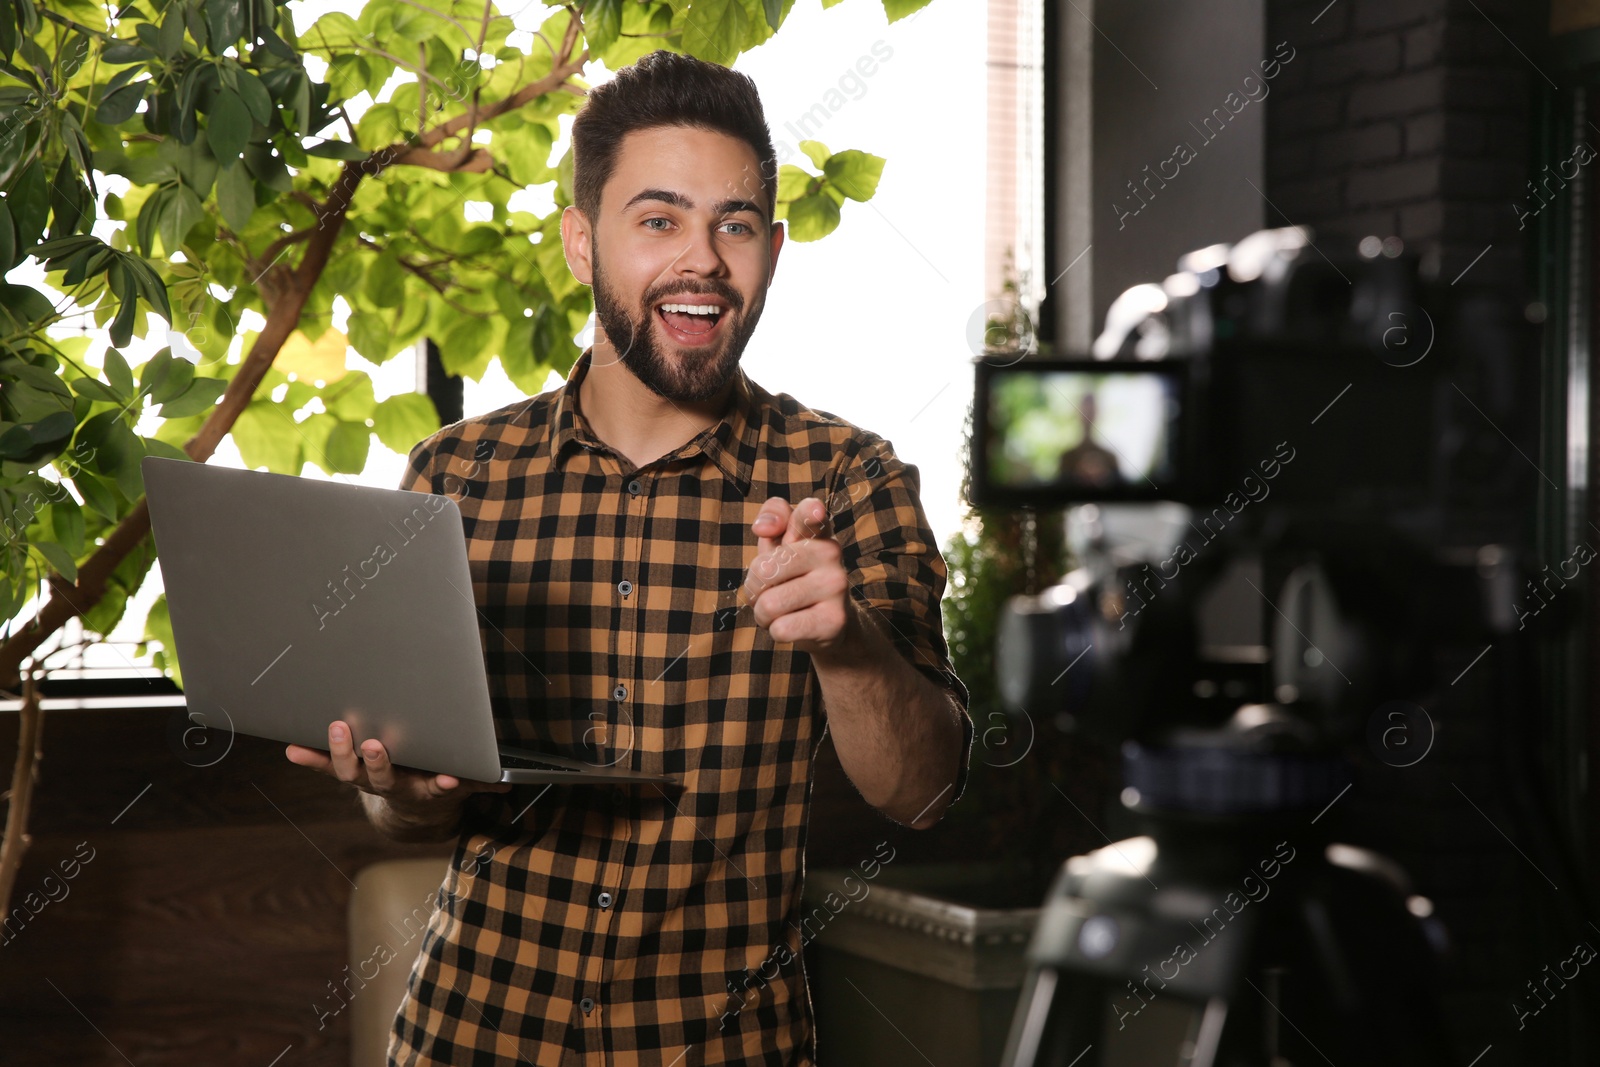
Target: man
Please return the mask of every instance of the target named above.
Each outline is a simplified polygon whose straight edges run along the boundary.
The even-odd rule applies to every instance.
[[[1082,425],[1082,437],[1076,446],[1063,452],[1059,458],[1057,481],[1068,486],[1102,488],[1117,485],[1121,479],[1116,455],[1094,439],[1097,410],[1096,395],[1092,391],[1084,394],[1076,407]]]
[[[879,437],[751,384],[738,362],[759,318],[784,236],[773,220],[776,164],[757,94],[748,77],[685,56],[657,51],[591,93],[574,124],[574,204],[563,213],[562,242],[574,276],[592,286],[600,331],[561,389],[443,428],[414,448],[403,487],[459,497],[501,737],[509,743],[545,743],[598,763],[678,775],[683,788],[489,785],[392,767],[375,739],[356,756],[343,723],[332,724],[328,753],[291,746],[290,758],[356,784],[378,829],[401,840],[457,839],[457,848],[391,1036],[390,1064],[814,1065],[814,1042],[797,925],[812,755],[825,730],[831,732],[842,765],[868,802],[904,825],[929,827],[963,789],[972,736],[965,688],[950,670],[938,610],[946,572],[917,498],[918,478]]]

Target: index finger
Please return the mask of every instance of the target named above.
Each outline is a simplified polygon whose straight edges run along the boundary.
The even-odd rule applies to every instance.
[[[326,751],[291,743],[286,746],[286,756],[292,763],[320,771],[325,771],[331,768],[332,762],[331,755]]]
[[[758,552],[765,553],[777,547],[784,536],[792,516],[792,510],[785,498],[774,496],[767,499],[762,506],[761,512],[751,526],[758,537]]]
[[[790,515],[787,529],[783,536],[783,544],[790,544],[824,535],[828,518],[826,508],[822,501],[814,497],[807,497],[797,504]]]

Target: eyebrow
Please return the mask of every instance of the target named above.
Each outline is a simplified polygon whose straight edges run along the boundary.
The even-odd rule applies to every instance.
[[[633,196],[623,207],[624,212],[642,201],[658,201],[683,210],[693,210],[695,206],[692,200],[680,193],[670,190],[649,188],[641,191]],[[764,218],[764,213],[760,206],[751,200],[735,198],[726,198],[711,205],[713,213],[719,216],[741,212],[748,212]]]

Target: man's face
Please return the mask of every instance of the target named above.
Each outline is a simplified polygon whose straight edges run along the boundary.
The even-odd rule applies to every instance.
[[[624,137],[613,173],[603,190],[598,220],[588,221],[573,208],[563,217],[563,240],[574,275],[592,286],[596,313],[606,343],[597,340],[595,359],[603,359],[605,346],[650,390],[672,401],[697,402],[713,398],[729,383],[760,316],[783,237],[781,224],[768,231],[766,194],[755,153],[744,141],[718,132],[677,126],[632,131]]]

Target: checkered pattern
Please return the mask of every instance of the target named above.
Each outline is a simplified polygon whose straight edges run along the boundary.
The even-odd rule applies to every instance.
[[[767,497],[826,501],[855,596],[881,613],[901,654],[958,699],[964,728],[959,797],[973,740],[965,689],[950,668],[938,610],[946,572],[918,499],[919,476],[880,437],[752,384],[741,372],[729,414],[686,445],[639,470],[594,438],[575,402],[591,356],[586,352],[562,388],[441,429],[414,448],[402,488],[451,495],[462,510],[496,720],[502,742],[543,745],[598,763],[678,775],[684,787],[526,786],[474,797],[392,1033],[388,1064],[693,1066],[714,1064],[813,1065],[812,1013],[801,962],[800,900],[812,757],[826,726],[820,689],[807,655],[770,639],[752,620],[741,586],[758,547],[750,527]]]

